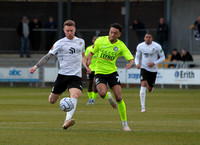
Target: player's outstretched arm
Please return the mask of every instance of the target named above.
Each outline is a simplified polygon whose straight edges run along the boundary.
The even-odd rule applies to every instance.
[[[92,73],[91,72],[91,70],[87,64],[87,59],[84,53],[82,53],[82,63],[83,65],[86,69],[88,74]]]
[[[134,66],[134,60],[132,59],[127,62],[130,62],[126,65],[126,69],[129,69]]]
[[[36,70],[38,68],[48,62],[49,58],[53,55],[51,53],[47,53],[46,55],[42,57],[36,65],[30,68],[30,73],[34,73]]]
[[[93,53],[90,51],[88,55],[87,61],[87,65],[88,67],[91,63],[91,60],[93,56]]]

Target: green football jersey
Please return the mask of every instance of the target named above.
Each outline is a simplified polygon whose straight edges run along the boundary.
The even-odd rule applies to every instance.
[[[118,57],[122,56],[128,61],[135,58],[133,56],[131,53],[124,43],[121,40],[117,39],[117,42],[113,44],[109,41],[109,36],[103,36],[96,39],[96,40],[93,47],[92,46],[91,52],[95,54],[98,53],[98,59],[96,63],[95,74],[110,74],[117,71],[117,69],[116,64],[115,64]]]
[[[89,68],[92,70],[90,71],[95,71],[95,69],[97,58],[97,53],[94,55],[93,56],[91,61],[91,65],[90,63]],[[91,50],[93,46],[92,44],[91,46],[89,46],[86,48],[85,55],[87,59],[89,53]]]

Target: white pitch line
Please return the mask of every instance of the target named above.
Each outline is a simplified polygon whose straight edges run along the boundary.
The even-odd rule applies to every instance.
[[[0,127],[0,129],[14,129],[29,130],[64,130],[61,128],[42,128],[28,127]],[[80,130],[95,131],[123,131],[119,129],[96,129],[98,128],[94,129],[87,129],[89,128],[85,129],[81,129],[73,128],[73,130],[79,130],[80,132]],[[133,130],[136,131],[140,131],[138,130]]]
[[[127,122],[132,124],[143,123],[149,123],[147,124],[152,123],[200,123],[200,120],[190,120],[192,121],[186,120],[187,121],[179,120],[156,120],[154,121],[129,121]],[[60,122],[0,122],[0,124],[47,124],[58,123],[62,123]],[[77,123],[84,124],[99,124],[97,123],[106,124],[110,124],[117,123],[117,124],[121,122],[119,121],[81,121]]]
[[[177,130],[146,130],[136,129],[132,129],[131,133],[132,132],[156,132],[171,133],[200,133],[200,131],[198,130],[187,130],[183,131]],[[29,130],[64,130],[61,128],[43,128],[27,127],[0,127],[2,129],[14,129]],[[90,131],[110,131],[108,132],[113,131],[120,132],[124,130],[118,129],[96,129],[98,128],[94,129],[90,129],[86,128],[78,129],[74,127],[75,128],[70,129],[70,131],[76,130],[77,131],[82,131],[80,130],[85,131],[85,130]]]

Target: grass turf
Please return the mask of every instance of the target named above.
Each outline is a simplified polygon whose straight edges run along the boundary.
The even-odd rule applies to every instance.
[[[17,88],[0,88],[0,145],[56,145],[60,144],[81,145],[158,145],[196,145],[200,144],[200,90],[159,89],[155,89],[153,93],[147,93],[146,104],[147,113],[140,113],[139,88],[129,89],[122,89],[122,95],[127,107],[127,113],[129,126],[133,130],[130,132],[123,132],[118,110],[112,108],[107,101],[102,99],[98,96],[96,100],[95,105],[89,106],[86,105],[88,98],[86,94],[86,90],[85,88],[82,95],[79,99],[77,109],[73,118],[76,118],[76,124],[67,130],[62,130],[62,125],[65,118],[65,114],[59,107],[59,102],[53,105],[48,102],[48,98],[51,88]],[[65,92],[61,97],[69,96],[69,92]]]

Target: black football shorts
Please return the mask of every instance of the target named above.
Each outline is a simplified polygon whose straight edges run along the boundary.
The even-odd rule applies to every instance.
[[[58,74],[57,78],[54,84],[54,87],[52,89],[52,93],[56,94],[60,94],[64,92],[67,88],[69,90],[71,88],[76,88],[81,90],[82,92],[82,78],[81,78],[77,76],[69,76]]]
[[[108,84],[110,88],[111,88],[116,85],[121,85],[119,78],[119,76],[117,72],[113,72],[115,73],[107,74],[96,74],[95,77],[96,87],[99,83],[103,83],[107,85]]]
[[[141,69],[141,81],[147,81],[147,82],[150,87],[154,87],[156,78],[157,72],[151,72],[144,69]]]

